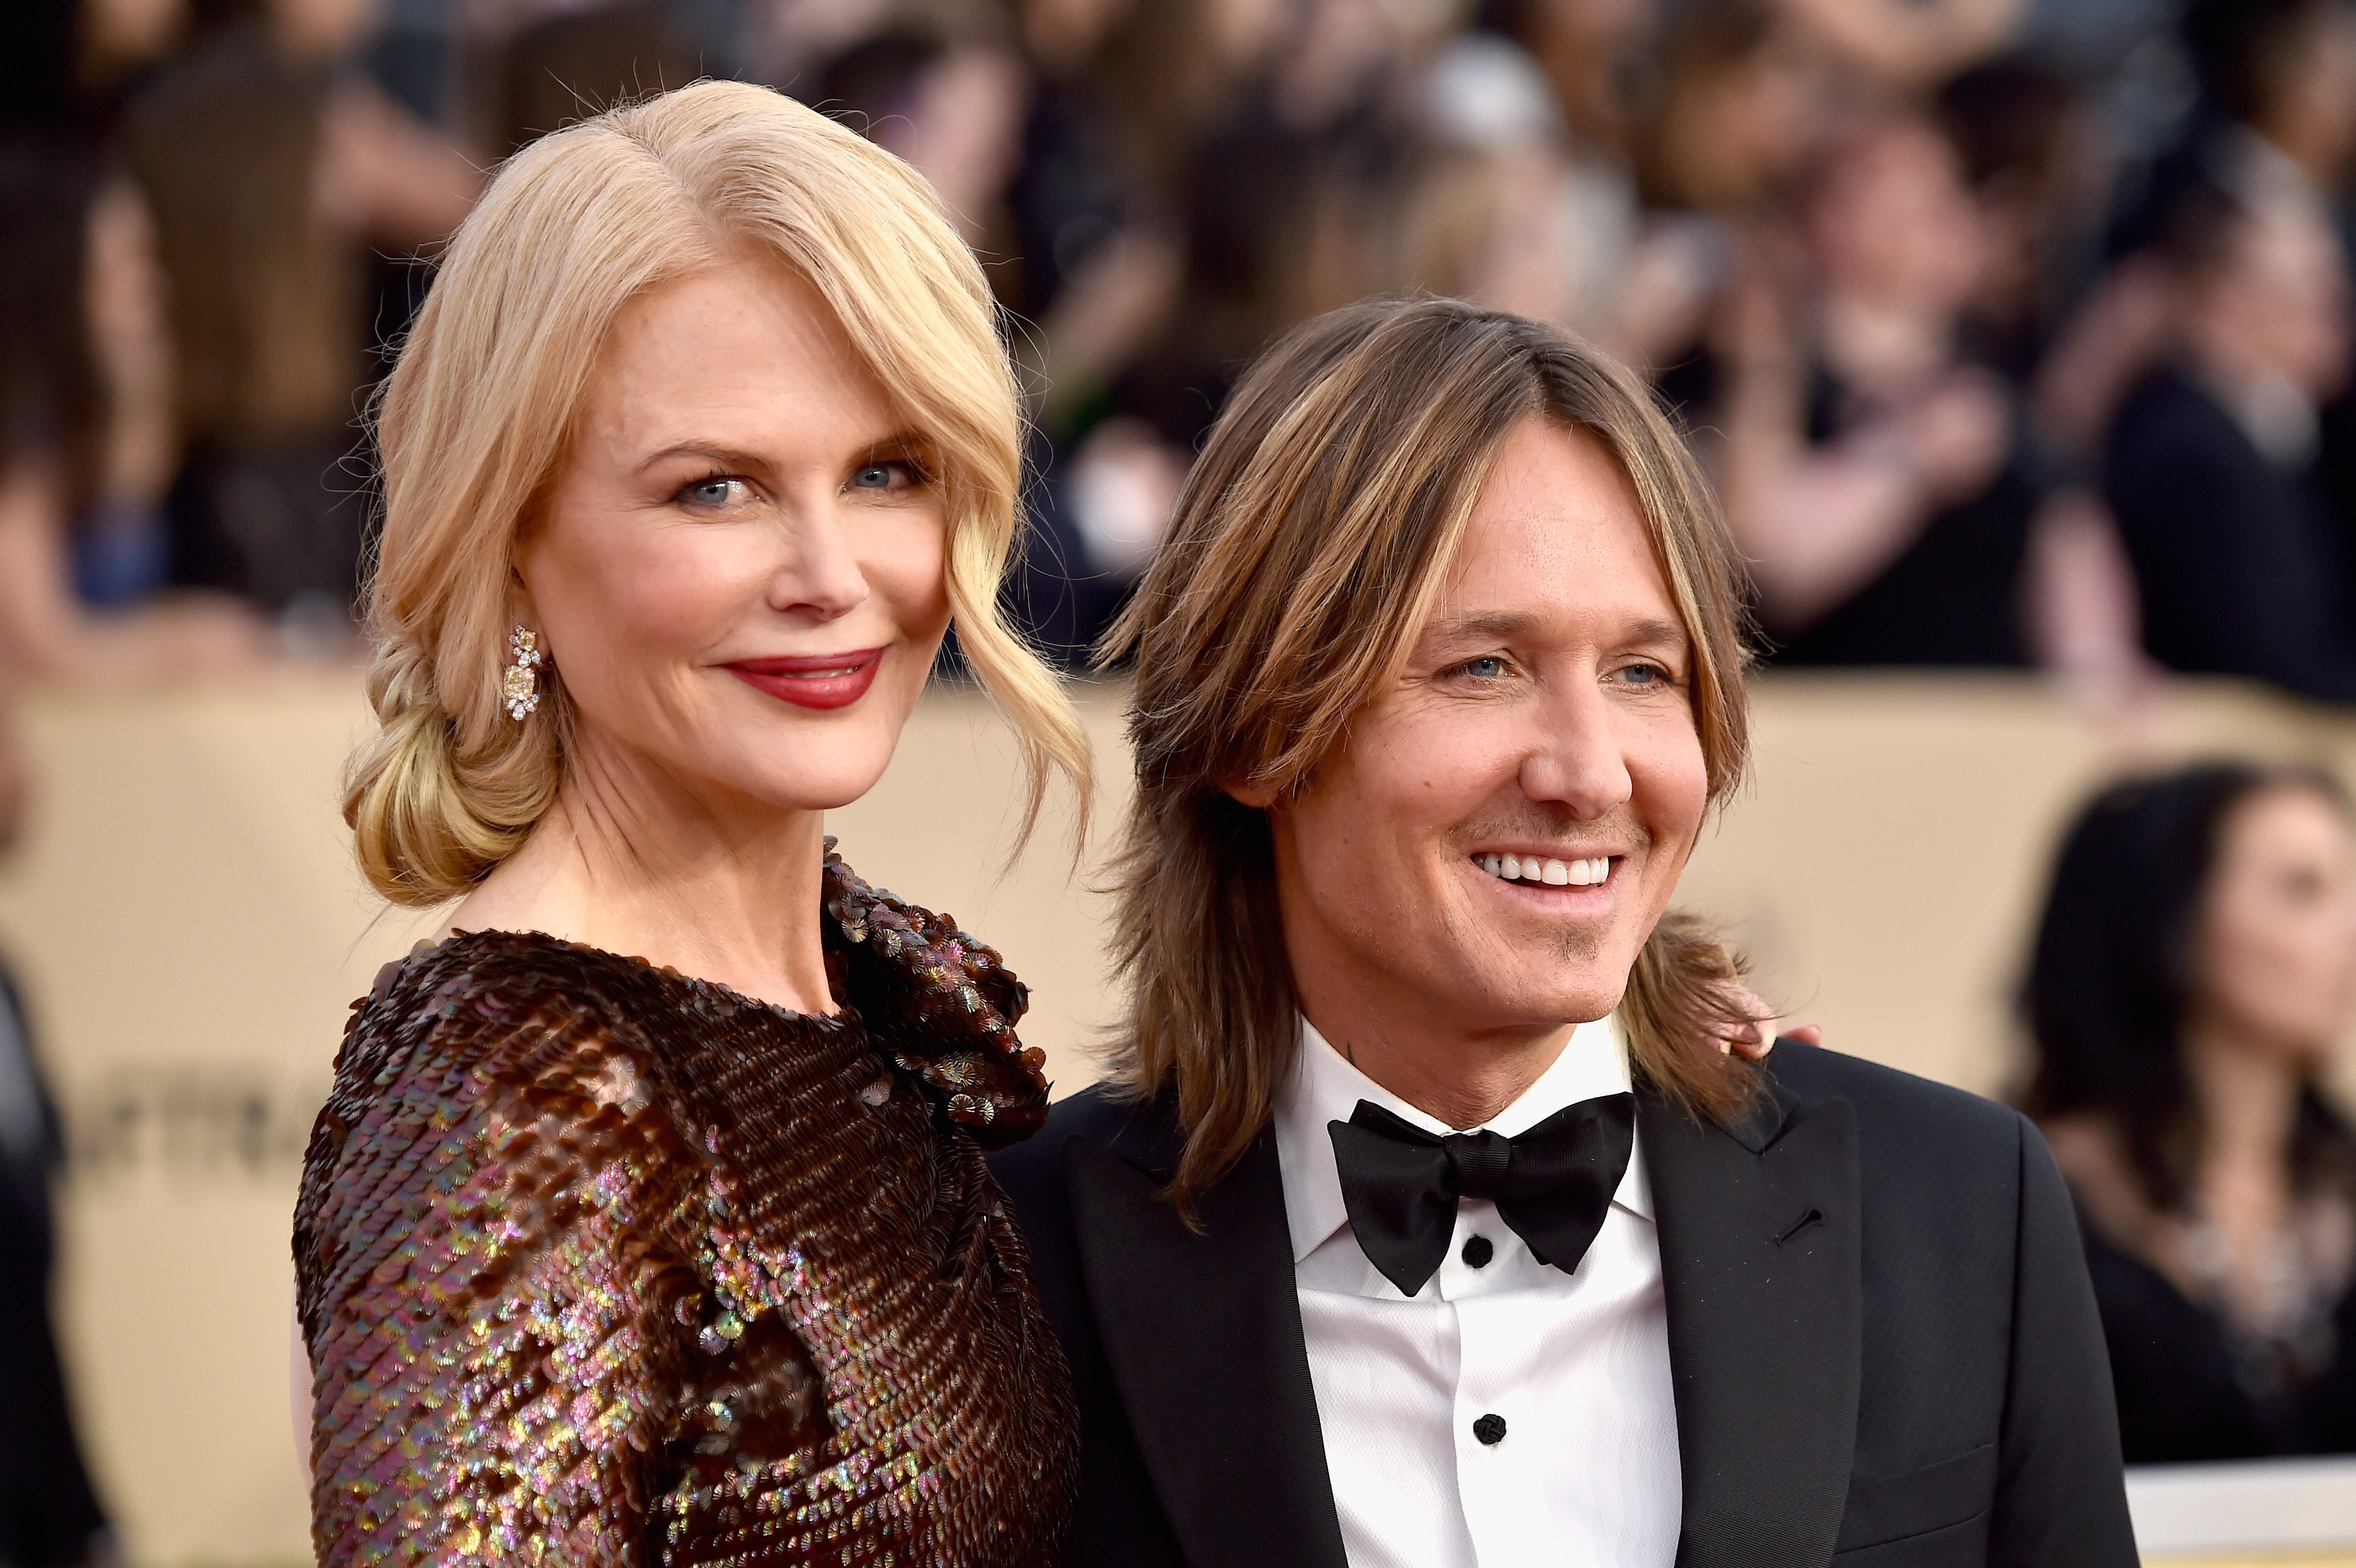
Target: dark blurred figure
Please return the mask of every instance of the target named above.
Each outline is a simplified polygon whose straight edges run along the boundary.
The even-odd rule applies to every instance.
[[[1961,158],[1967,184],[1979,208],[1984,237],[1982,282],[1967,310],[1970,331],[1982,356],[2016,384],[2026,385],[2048,347],[2061,315],[2094,281],[2104,173],[2096,155],[2099,129],[2069,77],[2026,56],[2011,56],[1971,69],[1945,84],[1936,100],[1939,117]]]
[[[1480,8],[1480,23],[1524,48],[1542,70],[1569,133],[1580,144],[1623,165],[1632,160],[1640,89],[1649,65],[1645,49],[1655,43],[1660,0],[1489,0]]]
[[[1645,240],[1620,292],[1617,340],[1622,357],[1653,373],[1662,393],[1692,426],[1710,422],[1725,389],[1719,374],[1739,332],[1738,277],[1773,270],[1787,241],[1786,201],[1808,153],[1821,136],[1828,86],[1823,68],[1770,0],[1697,0],[1676,9],[1658,54],[1656,82],[1634,127],[1634,171],[1647,216]]]
[[[1208,24],[1194,48],[1227,69],[1226,112],[1208,123],[1174,187],[1186,240],[1180,293],[1160,341],[1114,393],[1118,406],[1145,421],[1173,448],[1192,453],[1251,355],[1293,323],[1384,287],[1388,195],[1405,168],[1406,130],[1391,111],[1411,39],[1381,0],[1307,0],[1294,7],[1271,0],[1239,0],[1234,6],[1203,5],[1207,17],[1229,9],[1267,18],[1251,33],[1252,55]]]
[[[1730,339],[1723,472],[1730,521],[1752,562],[1760,613],[1778,664],[2004,666],[2026,664],[2031,653],[2022,614],[2029,533],[2042,496],[2026,455],[2018,401],[2002,379],[1969,357],[1962,329],[1985,272],[1988,240],[1954,148],[1929,120],[1912,112],[1882,112],[1851,128],[1826,148],[1801,207],[1800,278],[1779,292],[1774,279],[1749,279],[1748,319]]]
[[[0,1561],[15,1568],[50,1568],[114,1561],[107,1521],[84,1468],[70,1411],[51,1321],[49,1296],[55,1253],[50,1187],[62,1159],[59,1121],[37,1069],[20,997],[5,967],[0,967]],[[0,693],[0,859],[14,848],[23,819],[27,792],[26,769],[6,709],[5,693]]]
[[[2312,698],[2356,702],[2356,635],[2343,549],[2317,484],[2320,405],[2342,389],[2349,367],[2349,276],[2340,241],[2315,204],[2279,191],[2247,197],[2205,184],[2182,190],[2164,220],[2160,249],[2176,292],[2175,329],[2165,362],[2129,394],[2107,442],[2105,491],[2140,587],[2146,647],[2172,670],[2253,677]]]
[[[2133,1464],[2356,1451],[2356,1139],[2315,1089],[2356,1020],[2356,837],[2341,787],[2320,775],[2220,762],[2111,788],[2086,807],[2063,840],[2021,1000],[2037,1056],[2028,1100],[2076,1198],[2113,1365],[2125,1456]]]
[[[371,0],[198,0],[187,48],[161,66],[128,105],[123,133],[124,152],[155,213],[178,354],[177,411],[187,458],[172,499],[177,581],[245,593],[330,637],[346,634],[361,551],[365,465],[358,434],[360,396],[372,373],[368,246],[408,250],[444,236],[468,207],[480,177],[464,157],[348,64],[371,21]]]
[[[1635,188],[1623,149],[1625,121],[1614,119],[1583,133],[1537,56],[1501,33],[1475,30],[1450,41],[1429,64],[1416,85],[1415,151],[1396,206],[1401,284],[1558,323],[1607,347],[1620,347],[1622,286],[1641,249]],[[1574,12],[1585,26],[1578,37],[1615,55],[1594,11],[1644,16],[1644,7],[1580,2],[1547,8],[1548,17]],[[1591,102],[1580,112],[1591,123],[1606,117],[1605,107]],[[1556,37],[1524,16],[1532,36],[1544,42]]]
[[[1139,561],[1082,528],[1115,517],[1141,532],[1149,553],[1175,494],[1176,475],[1141,492],[1105,487],[1102,464],[1074,466],[1069,447],[1101,418],[1102,376],[1133,351],[1161,298],[1128,299],[1131,211],[1088,101],[1069,84],[1041,86],[1023,59],[987,34],[954,39],[939,27],[905,20],[852,44],[809,75],[803,96],[860,129],[922,171],[981,254],[1000,296],[1022,321],[1017,343],[1043,387],[1031,435],[1030,539],[1006,589],[1012,610],[1034,640],[1069,668],[1085,665],[1092,642],[1123,599]],[[1031,47],[1086,52],[1115,9],[1056,1],[1031,12],[1046,34]],[[1036,99],[1053,105],[1044,125]]]
[[[40,140],[0,144],[0,662],[32,678],[74,683],[130,684],[224,673],[258,664],[273,650],[265,625],[237,603],[216,595],[161,594],[170,568],[170,539],[160,505],[173,465],[171,352],[152,224],[138,189],[71,144]]]
[[[1003,301],[1026,321],[1043,325],[1077,292],[1102,292],[1125,246],[1134,246],[1151,201],[1125,163],[1101,59],[1109,35],[1124,20],[1136,0],[1018,0],[1012,9],[1033,81],[1023,127],[1019,165],[1007,194],[1014,227],[1012,252],[992,274]],[[1098,389],[1135,345],[1134,308],[1122,314],[1122,338],[1107,356],[1090,344],[1066,358]],[[1149,311],[1166,294],[1173,261],[1156,256]]]
[[[2343,226],[2337,206],[2356,140],[2356,14],[2345,0],[2197,0],[2182,8],[2178,38],[2197,94],[2166,123],[2145,127],[2163,139],[2155,154],[2131,147],[2115,181],[2104,244],[2112,265],[2051,345],[2038,377],[2038,409],[2047,434],[2066,446],[2099,452],[2126,395],[2147,372],[2176,350],[2179,282],[2167,251],[2184,244],[2187,210],[2218,194],[2254,209],[2286,202],[2307,207],[2327,227]],[[2322,478],[2356,502],[2356,464],[2338,462],[2334,446],[2356,455],[2356,441],[2331,441],[2334,411],[2327,405]],[[2113,133],[2133,134],[2133,127],[2114,123]]]
[[[19,0],[0,9],[0,133],[57,133],[71,130],[80,117],[75,91],[82,6],[72,0]]]
[[[502,153],[511,152],[542,135],[622,101],[686,85],[704,74],[702,62],[672,27],[669,7],[645,0],[614,0],[580,8],[564,7],[519,29],[506,43],[499,69],[498,144]]]
[[[1660,49],[1658,83],[1636,130],[1637,162],[1649,205],[1731,219],[1761,216],[1783,197],[1815,137],[1826,85],[1823,68],[1772,0],[1695,0],[1678,8]]]
[[[1032,88],[1021,57],[994,40],[957,40],[929,29],[902,27],[867,39],[829,63],[819,74],[816,101],[850,122],[921,172],[986,261],[1007,253],[1012,219],[1007,209],[1008,189],[1022,164],[1023,123]]]
[[[2201,88],[2202,100],[2186,138],[2183,160],[2198,166],[2195,176],[2220,181],[2246,197],[2271,184],[2336,195],[2356,148],[2356,10],[2345,0],[2190,0],[2181,21],[2183,37]]]
[[[1927,91],[1958,72],[2002,50],[2019,32],[2029,0],[1779,0],[1780,5],[1813,48],[1826,55],[1844,73],[1873,92],[1911,95]]]

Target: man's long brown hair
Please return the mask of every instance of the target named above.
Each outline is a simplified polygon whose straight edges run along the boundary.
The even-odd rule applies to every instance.
[[[1598,438],[1631,478],[1657,561],[1696,654],[1691,699],[1714,805],[1740,782],[1748,754],[1741,603],[1732,549],[1710,492],[1676,430],[1630,371],[1560,329],[1451,300],[1363,303],[1310,321],[1272,346],[1235,389],[1183,490],[1163,547],[1099,655],[1133,663],[1136,793],[1114,865],[1114,957],[1130,1008],[1108,1051],[1112,1082],[1140,1099],[1171,1094],[1187,1141],[1171,1190],[1183,1205],[1217,1181],[1267,1125],[1298,1047],[1297,998],[1286,955],[1267,813],[1237,803],[1228,784],[1292,791],[1344,736],[1349,719],[1391,682],[1435,603],[1482,485],[1506,434],[1533,414]],[[1751,1097],[1756,1077],[1710,1039],[1738,1020],[1738,959],[1694,922],[1671,914],[1649,936],[1633,969],[1620,1010],[1638,1081],[1701,1116],[1730,1118]]]

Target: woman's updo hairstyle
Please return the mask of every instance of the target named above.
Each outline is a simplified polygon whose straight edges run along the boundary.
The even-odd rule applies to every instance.
[[[787,97],[750,84],[709,81],[615,110],[541,139],[508,161],[452,240],[379,407],[384,524],[366,609],[376,655],[368,687],[381,729],[349,765],[344,805],[365,875],[391,901],[429,906],[466,893],[517,846],[556,796],[572,716],[554,648],[537,713],[518,723],[500,706],[519,536],[554,478],[610,325],[631,300],[736,252],[774,255],[815,286],[887,395],[935,446],[948,515],[948,588],[962,654],[1016,730],[1031,781],[1026,832],[1057,769],[1087,796],[1089,762],[1084,735],[1057,680],[997,615],[998,591],[1015,537],[1021,453],[1018,393],[983,275],[922,177],[894,155]]]

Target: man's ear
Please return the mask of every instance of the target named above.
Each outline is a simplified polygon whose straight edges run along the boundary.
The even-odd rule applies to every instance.
[[[1277,786],[1255,782],[1222,781],[1220,788],[1237,803],[1252,809],[1267,810],[1286,793]]]

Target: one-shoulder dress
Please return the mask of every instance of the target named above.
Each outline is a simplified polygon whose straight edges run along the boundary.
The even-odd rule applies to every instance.
[[[823,893],[827,965],[839,1014],[804,1016],[641,962],[541,935],[480,932],[419,947],[357,1005],[305,1160],[294,1229],[299,1313],[314,1376],[313,1537],[322,1564],[504,1563],[556,1565],[1024,1565],[1054,1562],[1076,1486],[1078,1427],[1068,1372],[1033,1294],[1023,1243],[981,1154],[1038,1128],[1047,1109],[1041,1055],[1014,1036],[1027,993],[988,948],[953,924],[863,883],[829,852]]]

